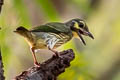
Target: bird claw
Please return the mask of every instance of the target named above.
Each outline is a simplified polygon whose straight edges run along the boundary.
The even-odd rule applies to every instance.
[[[56,51],[53,55],[54,58],[61,58],[60,54]]]
[[[40,67],[40,63],[36,62],[34,64],[36,67]]]

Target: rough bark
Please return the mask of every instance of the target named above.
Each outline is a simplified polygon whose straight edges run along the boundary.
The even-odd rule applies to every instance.
[[[60,55],[60,57],[53,57],[44,62],[39,66],[41,67],[35,67],[35,66],[28,69],[29,70],[24,71],[19,75],[15,77],[16,78],[12,80],[56,80],[58,75],[59,75],[65,71],[65,67],[66,68],[70,66],[70,62],[74,59],[75,56],[74,53],[72,49],[68,49],[70,50],[63,51],[59,53]]]

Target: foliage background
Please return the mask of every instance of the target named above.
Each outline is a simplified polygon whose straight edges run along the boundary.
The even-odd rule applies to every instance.
[[[58,80],[120,80],[120,27],[120,4],[119,6],[120,0],[5,0],[1,16],[0,17],[0,27],[2,27],[2,29],[0,32],[0,42],[2,50],[6,80],[11,80],[9,79],[15,78],[13,77],[29,67],[33,66],[33,62],[31,53],[28,45],[22,37],[12,32],[21,25],[29,29],[29,28],[53,21],[59,21],[64,22],[73,18],[80,18],[85,19],[87,24],[88,24],[90,30],[93,34],[95,38],[94,40],[89,39],[91,38],[85,37],[86,43],[87,41],[87,46],[82,45],[80,41],[76,39],[71,40],[70,42],[63,46],[58,49],[60,50],[67,49],[71,48],[75,50],[76,56],[75,60],[71,63],[71,67],[67,69],[66,68],[66,72],[59,76]],[[48,59],[51,55],[49,51],[45,51],[41,50],[43,51],[38,52],[37,57],[40,63]]]

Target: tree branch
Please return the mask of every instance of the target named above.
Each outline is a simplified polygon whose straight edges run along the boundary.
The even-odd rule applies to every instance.
[[[60,52],[60,57],[57,58],[53,57],[42,63],[40,67],[39,68],[34,66],[35,67],[32,67],[27,70],[22,72],[20,75],[16,76],[14,80],[56,80],[58,75],[64,72],[66,70],[64,69],[70,66],[70,62],[73,60],[75,55],[74,54],[73,50],[71,49],[68,50]]]
[[[0,0],[0,13],[1,13],[3,2],[3,0]]]
[[[4,74],[3,66],[1,53],[1,48],[0,50],[0,80],[4,80],[5,79]],[[0,13],[1,13],[3,2],[3,0],[0,0]],[[1,28],[0,27],[0,29],[1,29]]]
[[[1,50],[0,51],[0,80],[4,80],[5,79],[4,74],[3,65],[2,61]]]

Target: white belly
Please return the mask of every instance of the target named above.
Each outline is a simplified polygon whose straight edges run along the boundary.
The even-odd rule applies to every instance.
[[[49,34],[51,33],[39,32],[34,32],[35,36],[36,34],[37,42],[36,47],[41,48],[39,49],[44,49],[48,47],[50,47],[52,49],[55,45],[60,39],[54,35]]]

